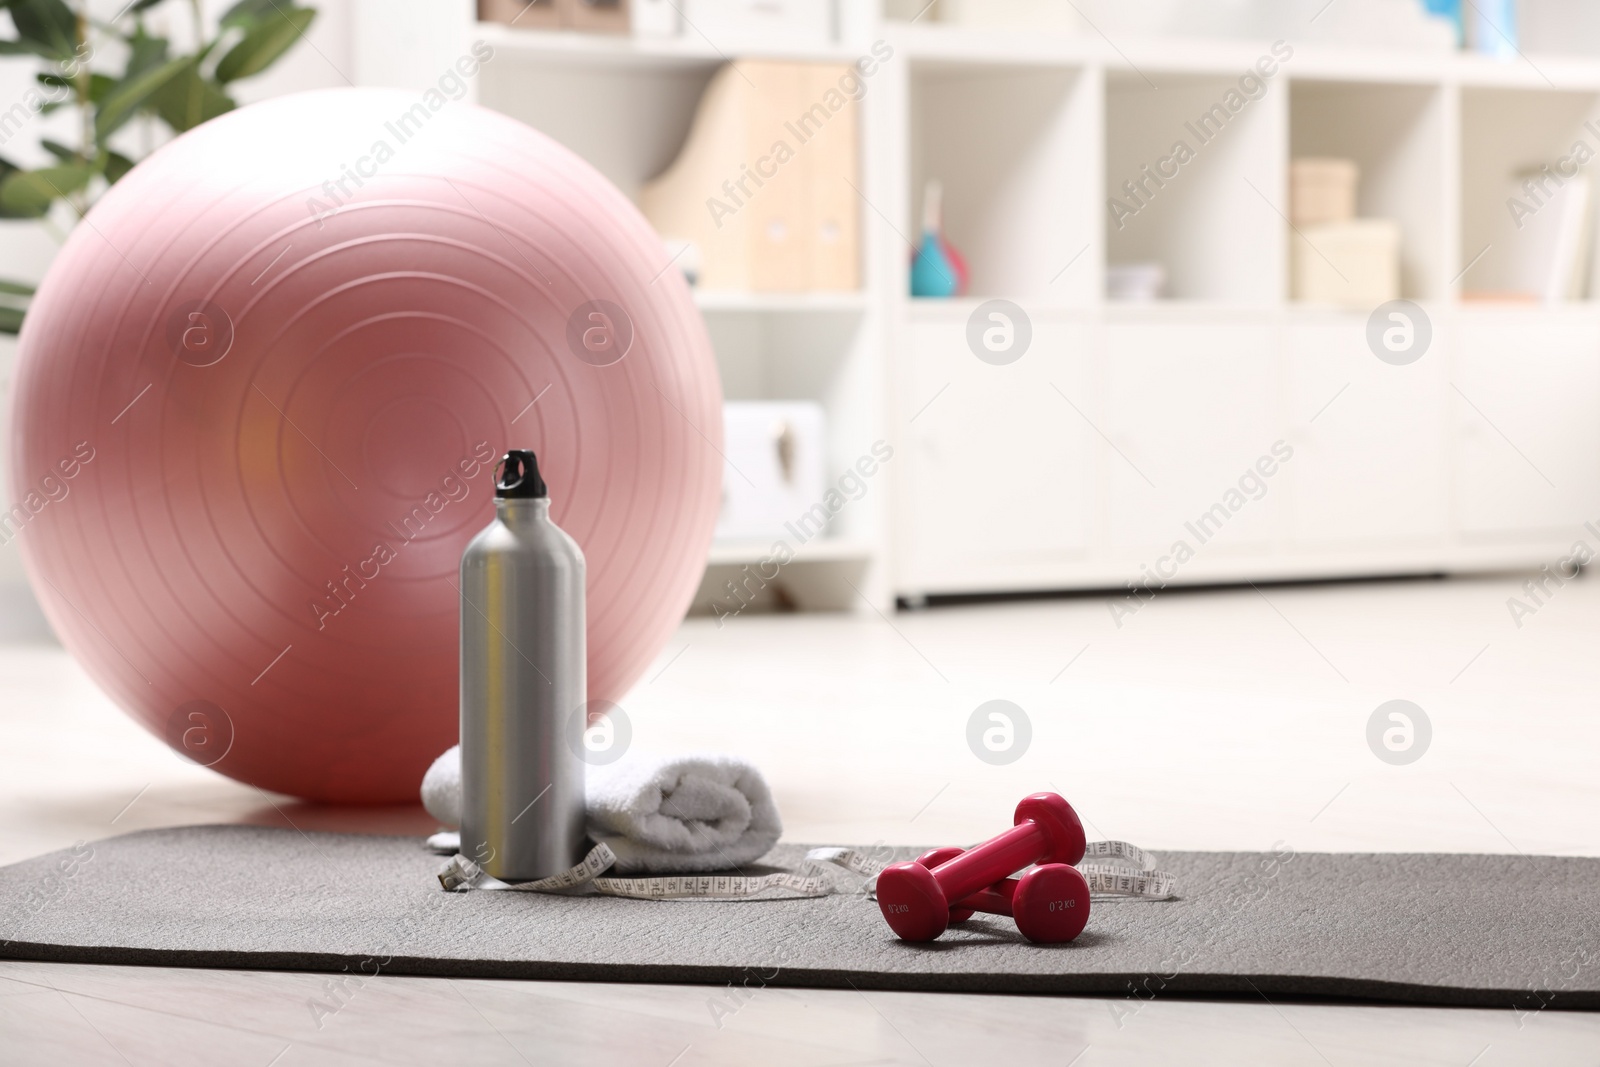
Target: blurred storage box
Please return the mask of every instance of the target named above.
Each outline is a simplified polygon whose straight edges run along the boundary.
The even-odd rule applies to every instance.
[[[1290,213],[1293,224],[1302,227],[1349,221],[1355,217],[1359,173],[1357,165],[1352,161],[1343,159],[1302,158],[1293,160],[1290,165]]]
[[[478,0],[478,15],[481,20],[513,25],[521,29],[542,29],[563,28],[593,32],[626,33],[630,26],[630,0]]]
[[[820,404],[803,401],[728,401],[724,406],[724,471],[722,508],[715,531],[717,541],[769,539],[785,535],[784,524],[795,521],[823,497],[825,490],[825,414]]]
[[[1292,258],[1293,298],[1299,301],[1371,308],[1399,297],[1400,231],[1396,221],[1381,219],[1361,219],[1302,228],[1298,235],[1292,235]]]
[[[483,21],[510,24],[526,29],[549,29],[559,27],[562,23],[562,0],[478,0],[478,18]]]
[[[592,32],[629,33],[631,0],[562,0],[565,7],[565,24],[572,29]]]
[[[1107,299],[1117,302],[1150,302],[1160,299],[1166,280],[1166,271],[1164,265],[1157,263],[1135,263],[1108,266],[1106,270]]]

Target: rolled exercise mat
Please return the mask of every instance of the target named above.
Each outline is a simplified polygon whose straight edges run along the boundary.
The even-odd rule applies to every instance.
[[[329,971],[474,977],[718,984],[739,980],[753,967],[779,985],[940,991],[1062,993],[1149,998],[1198,994],[1335,997],[1423,1004],[1595,1010],[1600,1000],[1600,859],[1428,854],[1161,853],[1160,865],[1178,879],[1179,900],[1096,902],[1086,931],[1070,945],[1042,946],[1027,943],[1008,922],[975,916],[928,945],[900,942],[847,874],[834,895],[737,903],[498,892],[444,893],[436,876],[442,863],[414,838],[314,833],[245,826],[205,826],[138,832],[0,867],[0,956],[69,962]],[[800,867],[807,847],[781,844],[744,876]],[[906,847],[894,857],[908,860],[923,850]]]

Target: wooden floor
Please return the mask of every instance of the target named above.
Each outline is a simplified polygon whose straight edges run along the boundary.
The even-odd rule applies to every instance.
[[[1600,1025],[1590,1016],[1548,1011],[1521,1020],[1510,1012],[1161,1000],[1140,1006],[1091,999],[760,989],[731,1014],[713,1011],[726,992],[696,987],[481,981],[382,977],[350,993],[342,1010],[330,1015],[312,1007],[331,1000],[322,975],[12,964],[0,972],[0,1063],[92,1065],[400,1065],[580,1064],[589,1067],[689,1067],[693,1065],[1016,1065],[1062,1067],[1149,1067],[1153,1064],[1391,1065],[1457,1067],[1516,1064],[1593,1066],[1600,1057]]]
[[[1097,836],[1127,838],[1150,848],[1475,851],[1600,855],[1600,714],[1600,581],[1568,584],[1518,628],[1506,606],[1522,579],[1493,579],[1165,594],[1118,628],[1101,599],[935,610],[890,617],[756,617],[688,622],[626,703],[641,748],[733,750],[758,762],[773,782],[791,840],[822,843],[971,841],[1002,829],[1018,796],[1052,786],[1069,795]],[[734,1064],[1135,1064],[1600,1064],[1600,1019],[1590,1015],[1234,1001],[1122,1000],[762,989],[739,1004],[706,987],[439,980],[381,976],[335,1001],[323,975],[0,963],[0,1064],[189,1064],[429,1063]],[[19,639],[0,650],[0,863],[138,828],[220,820],[421,833],[433,827],[420,809],[361,811],[313,808],[238,785],[180,761],[115,710],[58,646]],[[1011,766],[989,766],[966,748],[966,721],[980,702],[1000,698],[1020,704],[1033,724],[1030,751]],[[1384,764],[1367,748],[1366,722],[1380,702],[1414,700],[1433,723],[1429,752],[1409,767]]]

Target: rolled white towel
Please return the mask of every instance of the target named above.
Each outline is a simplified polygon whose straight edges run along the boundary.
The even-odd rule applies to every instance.
[[[435,760],[426,773],[421,783],[421,801],[426,810],[443,825],[451,829],[459,829],[461,821],[461,782],[460,749],[458,745],[451,747]]]
[[[607,844],[616,855],[618,873],[692,872],[735,869],[762,857],[779,840],[782,830],[779,814],[763,775],[750,763],[727,755],[697,754],[669,757],[635,753],[614,764],[586,768],[587,830],[594,842]],[[459,745],[445,752],[429,769],[422,783],[422,801],[427,810],[444,825],[459,828],[461,798]]]

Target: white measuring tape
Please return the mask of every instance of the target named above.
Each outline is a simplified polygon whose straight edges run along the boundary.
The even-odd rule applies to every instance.
[[[1171,875],[1155,869],[1155,859],[1136,846],[1123,841],[1097,841],[1086,844],[1084,859],[1077,867],[1089,884],[1092,897],[1168,900],[1175,896],[1176,882]]]
[[[639,878],[608,878],[599,876],[616,862],[616,856],[605,843],[594,846],[579,864],[556,875],[530,882],[508,883],[492,877],[473,861],[457,853],[438,874],[441,885],[449,892],[475,889],[554,893],[587,886],[602,895],[642,899],[694,899],[718,901],[820,897],[834,892],[831,882],[819,872],[812,874],[802,873],[813,864],[804,864],[801,872],[782,872],[761,876],[692,875]]]
[[[457,852],[439,872],[438,879],[446,891],[491,890],[556,893],[587,887],[602,895],[636,899],[732,901],[814,898],[840,891],[825,869],[828,865],[866,878],[860,891],[872,898],[877,875],[892,862],[853,848],[824,847],[808,850],[798,870],[758,876],[699,875],[622,878],[600,877],[617,862],[613,851],[602,842],[591,849],[579,864],[553,876],[530,882],[508,883],[488,875],[479,865]],[[1083,863],[1078,868],[1088,882],[1092,896],[1104,898],[1172,899],[1177,885],[1171,875],[1153,869],[1153,858],[1127,842],[1105,841],[1089,843],[1084,857],[1105,862]],[[437,851],[459,846],[459,835],[447,832],[431,836],[427,846]]]

